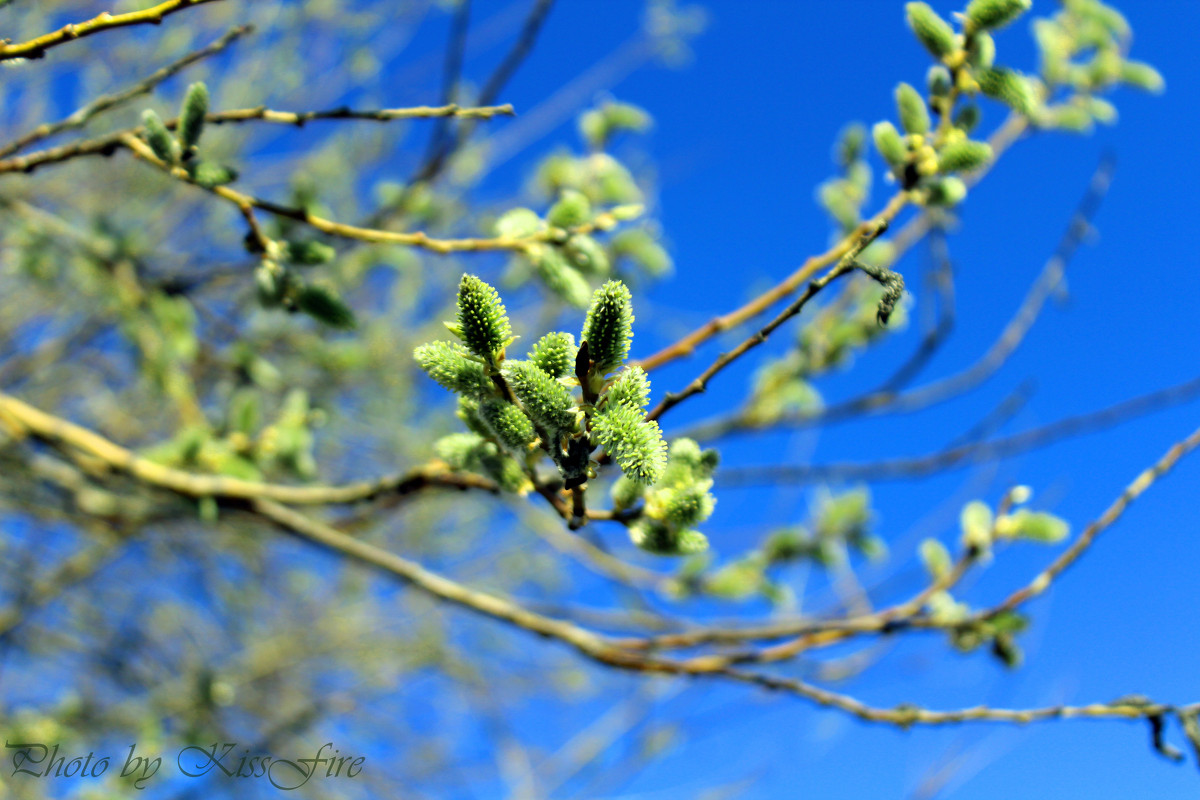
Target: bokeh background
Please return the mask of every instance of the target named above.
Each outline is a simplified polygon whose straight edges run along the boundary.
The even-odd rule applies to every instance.
[[[552,645],[416,602],[425,623],[451,625],[444,648],[484,639],[485,647],[372,683],[371,676],[334,669],[312,685],[349,698],[370,683],[370,714],[360,705],[327,712],[288,744],[334,742],[365,754],[394,796],[713,797],[1195,797],[1200,773],[1153,754],[1144,722],[1059,722],[902,731],[861,723],[794,698],[714,682],[653,679],[578,663]],[[920,85],[929,62],[893,1],[707,0],[683,13],[688,30],[668,59],[643,44],[644,3],[631,0],[558,0],[529,56],[501,96],[519,116],[486,124],[488,172],[459,199],[492,211],[515,204],[540,160],[557,148],[578,148],[576,114],[606,96],[637,104],[654,115],[652,131],[618,144],[651,187],[649,201],[675,265],[673,275],[638,286],[634,356],[644,356],[781,279],[830,241],[830,223],[813,198],[815,186],[835,172],[830,148],[846,123],[894,118],[892,90],[899,79]],[[1118,91],[1119,122],[1084,137],[1057,133],[1027,137],[973,190],[947,243],[957,275],[957,329],[917,382],[966,368],[990,346],[1053,251],[1103,154],[1116,156],[1115,179],[1061,291],[1011,359],[975,392],[923,412],[722,440],[723,466],[867,461],[933,452],[970,430],[1020,387],[1024,401],[994,434],[1024,430],[1196,378],[1200,353],[1194,318],[1200,283],[1191,200],[1199,173],[1193,33],[1200,24],[1200,5],[1189,0],[1120,0],[1134,31],[1133,56],[1154,64],[1167,80],[1165,94]],[[838,687],[876,705],[1021,707],[1109,700],[1133,691],[1180,704],[1200,699],[1197,637],[1200,462],[1186,461],[1135,505],[1032,611],[1024,666],[1011,672],[984,653],[958,655],[939,637],[913,637],[870,655],[871,666]],[[923,585],[915,547],[928,535],[955,542],[960,508],[972,498],[995,502],[1009,485],[1029,484],[1036,504],[1083,527],[1200,418],[1193,400],[1000,462],[966,465],[929,478],[871,484],[876,531],[890,546],[886,563],[860,565],[862,582],[895,599]],[[238,96],[243,104],[297,107],[366,100],[394,106],[435,102],[454,15],[448,4],[348,4],[372,20],[334,32],[337,15],[306,17],[306,57],[343,71],[326,87],[265,69]],[[544,543],[526,534],[489,542],[483,533],[532,524],[523,514],[482,504],[453,518],[437,504],[393,514],[384,542],[422,554],[469,584],[480,560],[523,559],[507,589],[596,609],[621,601],[620,592],[575,566],[550,561]],[[319,443],[323,478],[362,476],[355,460],[376,434],[372,460],[418,457],[421,444],[397,445],[416,420],[450,416],[445,397],[414,378],[411,400],[386,434],[386,394],[358,407],[344,395],[329,411],[360,423],[342,446]],[[113,690],[78,651],[61,661],[22,638],[7,637],[0,683],[4,711],[50,708],[68,692],[141,692],[141,678]],[[716,512],[705,529],[720,560],[757,545],[765,530],[805,518],[821,490],[811,486],[721,487]],[[827,400],[874,387],[917,345],[927,249],[919,246],[899,263],[916,303],[909,326],[818,384]],[[332,623],[348,612],[339,588],[352,581],[381,614],[417,614],[388,582],[344,576],[337,561],[288,542],[269,561],[313,576],[315,612]],[[402,181],[418,163],[430,125],[371,131],[369,173],[317,184],[368,202],[380,180]],[[462,74],[477,86],[516,34],[527,3],[474,0]],[[422,259],[379,285],[410,282],[420,298],[395,324],[436,317],[462,268],[498,277],[503,258]],[[283,165],[298,149],[323,147],[353,165],[347,142],[315,130],[268,134],[254,151],[255,175],[266,187],[286,184]],[[738,406],[761,355],[730,368],[669,418],[666,435]],[[1010,547],[970,585],[964,599],[981,606],[1028,580],[1052,555],[1045,547]],[[40,538],[70,550],[69,520],[56,525],[10,504],[0,518],[11,551]],[[262,796],[271,790],[214,780],[157,782],[143,796]],[[1026,18],[997,35],[1000,62],[1032,71],[1036,54]],[[681,388],[737,335],[653,374],[654,392]],[[220,3],[175,17],[160,33],[238,20],[237,3]],[[85,89],[63,71],[42,103],[51,118],[76,108]],[[232,640],[216,615],[209,625],[181,626],[216,663]],[[784,577],[817,609],[829,597],[819,570],[796,568]],[[238,46],[248,50],[275,42],[271,22],[291,21],[285,4],[262,3],[259,35]],[[95,60],[156,34],[138,31],[78,43]],[[63,796],[88,788],[81,782],[18,786],[4,770],[10,796]],[[476,529],[446,553],[424,544],[417,529],[439,531],[438,525]],[[31,629],[44,632],[88,602],[89,582],[75,600],[46,609]],[[147,238],[167,239],[184,216],[145,223]],[[184,229],[172,251],[202,253],[204,235]],[[594,743],[594,757],[561,774],[550,770]],[[131,570],[154,549],[151,524],[141,553],[122,555]],[[101,183],[117,168],[101,163],[76,174]],[[164,105],[176,103],[187,76],[159,89]],[[538,583],[539,558],[562,579],[559,588]],[[734,610],[750,617],[771,612],[766,602],[752,601]],[[877,170],[870,210],[891,194]],[[787,329],[762,350],[781,353],[795,336]],[[1001,107],[986,104],[984,130],[1004,120]],[[119,605],[108,625],[141,625]],[[15,90],[5,101],[27,110],[30,90]],[[174,600],[206,602],[199,583]],[[101,338],[73,359],[120,344]],[[57,411],[69,417],[81,404],[68,394]],[[3,176],[0,191],[40,177]],[[17,2],[0,12],[13,21],[31,4]],[[246,617],[267,636],[271,614]],[[624,553],[621,530],[598,532]],[[138,63],[127,54],[112,62],[114,74]],[[160,742],[179,742],[180,732],[165,724]],[[389,639],[374,656],[412,646]],[[1032,15],[1051,13],[1057,4],[1036,0]],[[355,53],[363,41],[376,48],[374,61]],[[126,741],[107,727],[99,745]],[[931,5],[947,16],[958,6],[938,0]],[[362,317],[376,312],[352,293]]]

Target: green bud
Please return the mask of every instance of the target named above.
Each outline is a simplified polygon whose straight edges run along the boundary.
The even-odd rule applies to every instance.
[[[169,164],[178,163],[179,155],[178,145],[159,116],[152,109],[146,109],[142,115],[143,126],[145,130],[145,139],[157,158]]]
[[[1045,512],[1032,512],[1021,508],[1012,515],[1014,537],[1036,542],[1050,544],[1058,543],[1067,537],[1069,533],[1069,526],[1067,522],[1056,516]]]
[[[939,154],[939,168],[942,173],[959,172],[969,172],[982,166],[992,158],[992,148],[985,142],[962,140],[945,146]]]
[[[306,285],[300,289],[295,298],[297,307],[306,314],[329,326],[344,329],[353,329],[356,325],[356,318],[351,308],[330,288],[320,285]]]
[[[966,19],[971,30],[986,30],[999,28],[1011,22],[1031,7],[1031,0],[971,0],[966,9]]]
[[[902,128],[909,134],[926,134],[930,127],[930,116],[925,101],[917,90],[909,84],[901,82],[897,87],[895,93]]]
[[[641,410],[622,404],[611,404],[594,416],[592,431],[596,442],[605,448],[619,465],[626,476],[640,484],[651,485],[657,481],[666,463],[666,445],[662,438],[657,422],[646,420]]]
[[[953,121],[955,126],[964,132],[969,134],[979,124],[981,117],[980,111],[978,106],[974,104],[969,104],[961,107],[955,116]]]
[[[609,281],[596,290],[586,317],[581,336],[581,342],[587,342],[589,356],[594,364],[594,374],[604,375],[615,370],[624,364],[628,356],[631,344],[633,317],[630,292],[621,281]]]
[[[439,384],[445,388],[456,393],[475,398],[485,398],[495,395],[495,386],[486,374],[484,366],[470,357],[470,352],[460,344],[447,342],[435,342],[418,346],[414,352],[414,356],[420,367],[424,370]]]
[[[327,244],[313,240],[303,240],[286,242],[286,254],[289,261],[295,264],[306,266],[323,264],[332,261],[336,254],[335,248]]]
[[[1037,105],[1035,93],[1028,80],[1022,74],[1003,68],[979,70],[975,75],[981,91],[986,95],[1002,102],[1021,114],[1029,115]]]
[[[234,392],[229,401],[226,426],[229,431],[236,431],[251,437],[259,428],[262,420],[261,399],[261,394],[257,389],[250,387],[242,387]]]
[[[564,253],[569,261],[584,274],[593,275],[606,275],[610,270],[610,262],[607,252],[604,247],[591,236],[582,234],[571,235],[564,246]]]
[[[1087,103],[1088,111],[1091,117],[1101,124],[1110,125],[1116,122],[1118,115],[1116,107],[1111,103],[1103,98],[1095,97],[1089,97]]]
[[[908,24],[922,45],[926,47],[935,58],[941,59],[953,52],[958,47],[953,29],[925,2],[908,2],[905,7]]]
[[[197,82],[190,85],[182,105],[178,130],[180,144],[186,154],[197,145],[204,128],[205,120],[209,107],[209,95],[206,85],[202,82]]]
[[[967,63],[972,67],[978,69],[987,69],[993,67],[996,51],[994,39],[988,33],[981,31],[974,34],[967,42]]]
[[[210,189],[230,183],[236,180],[238,176],[237,170],[211,161],[193,161],[188,164],[187,170],[193,182],[202,187]]]
[[[660,276],[672,269],[672,261],[668,253],[649,231],[644,228],[634,228],[619,232],[611,240],[611,250],[614,258],[627,258],[643,268],[652,276]]]
[[[273,264],[264,263],[255,269],[255,281],[260,304],[265,308],[275,308],[280,305],[285,295],[287,286],[283,270]]]
[[[844,127],[840,134],[834,151],[835,162],[839,167],[848,168],[862,158],[867,133],[865,127],[861,124],[856,122]]]
[[[944,66],[938,65],[931,66],[927,73],[927,85],[931,96],[938,97],[945,97],[950,93],[952,86],[952,81],[950,73]]]
[[[561,194],[559,200],[552,206],[547,215],[547,220],[551,225],[562,228],[571,228],[590,221],[592,214],[590,202],[585,195],[575,189],[564,189]]]
[[[964,546],[981,551],[986,551],[990,549],[994,519],[992,510],[985,504],[980,501],[970,501],[963,509],[960,516],[960,523],[962,531],[962,538]]]
[[[488,399],[479,404],[479,417],[492,432],[495,438],[506,447],[518,453],[525,453],[536,437],[531,421],[521,410],[512,404],[499,399]]]
[[[1153,67],[1146,63],[1131,61],[1126,61],[1121,65],[1120,74],[1121,81],[1136,88],[1156,93],[1162,92],[1165,88],[1165,81],[1159,72]]]
[[[958,176],[946,176],[929,184],[927,188],[926,202],[930,205],[942,207],[952,207],[962,202],[967,194],[967,186]]]
[[[660,521],[648,519],[639,519],[629,527],[630,537],[634,544],[645,551],[660,555],[687,555],[705,551],[708,547],[708,542],[704,535],[695,530],[677,531]]]
[[[891,121],[883,121],[876,124],[872,131],[873,139],[876,149],[888,164],[893,168],[897,168],[903,166],[907,160],[908,152],[906,145]]]
[[[457,313],[458,335],[472,352],[488,361],[493,360],[511,340],[511,328],[505,309],[495,288],[473,275],[464,274],[460,282],[457,300]]]
[[[1020,666],[1023,660],[1023,652],[1012,636],[1007,634],[999,634],[992,639],[991,648],[993,655],[997,658],[1009,669],[1014,669]]]
[[[457,416],[462,420],[469,430],[482,437],[489,438],[493,436],[493,432],[483,421],[480,415],[480,403],[473,398],[465,397],[459,397],[458,402]]]
[[[562,384],[528,361],[510,360],[504,363],[503,374],[509,386],[531,420],[551,436],[556,438],[565,432],[573,432],[577,426],[577,408],[571,392]]]
[[[529,361],[552,378],[558,378],[570,375],[574,372],[577,349],[572,334],[561,332],[553,332],[545,335],[537,342],[527,356]]]
[[[935,539],[924,539],[919,548],[919,554],[922,562],[930,576],[935,580],[940,580],[950,573],[952,566],[952,561],[948,550],[941,542]]]
[[[661,505],[661,518],[669,524],[685,528],[694,526],[708,519],[712,514],[714,503],[714,497],[707,492],[706,488],[698,485],[692,485],[665,491],[666,497],[658,500]]]
[[[482,437],[474,433],[454,433],[441,438],[434,445],[434,451],[436,456],[443,461],[453,470],[471,470],[477,467],[480,453],[487,443]]]
[[[607,404],[624,404],[634,408],[640,409],[648,405],[650,384],[646,374],[642,367],[632,366],[621,371],[608,389],[605,395]]]
[[[501,215],[494,225],[494,232],[498,237],[521,238],[530,236],[540,231],[543,224],[541,219],[533,210],[526,208],[514,208]]]
[[[632,507],[643,498],[645,490],[644,486],[629,479],[622,475],[614,483],[610,493],[616,510],[624,510]]]
[[[579,271],[570,266],[559,249],[549,245],[540,245],[530,248],[529,253],[535,271],[548,288],[563,300],[576,307],[587,306],[591,292],[591,287]]]

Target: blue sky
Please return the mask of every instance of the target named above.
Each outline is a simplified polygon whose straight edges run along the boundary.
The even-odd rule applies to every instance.
[[[1195,377],[1200,358],[1194,311],[1200,278],[1188,199],[1200,173],[1195,142],[1197,93],[1191,33],[1200,25],[1200,2],[1127,0],[1117,4],[1135,28],[1132,56],[1153,62],[1167,78],[1167,92],[1157,97],[1123,89],[1114,98],[1121,120],[1086,137],[1044,134],[1019,143],[969,199],[949,246],[958,271],[958,328],[921,380],[963,369],[990,345],[1053,250],[1103,151],[1118,157],[1116,177],[1096,222],[1097,234],[1070,264],[1067,301],[1050,305],[1017,354],[976,393],[928,412],[787,435],[742,439],[726,450],[728,464],[870,459],[935,451],[980,420],[1026,379],[1035,379],[1036,392],[1004,431],[1016,432]],[[892,90],[898,79],[920,85],[930,60],[906,29],[900,1],[807,2],[714,0],[692,64],[681,71],[647,67],[608,88],[615,97],[646,106],[657,120],[647,145],[660,165],[659,211],[678,269],[639,306],[635,355],[649,354],[668,337],[650,332],[699,324],[783,277],[828,241],[828,224],[812,198],[814,187],[833,172],[829,147],[844,123],[893,117]],[[621,797],[695,796],[700,788],[752,773],[759,779],[738,797],[907,797],[937,767],[954,760],[944,798],[1080,797],[1195,797],[1196,766],[1175,767],[1150,752],[1145,724],[1074,722],[902,732],[865,726],[796,701],[737,687],[693,685],[663,708],[682,715],[692,740],[647,770]],[[1006,673],[984,655],[958,656],[934,638],[902,644],[848,689],[877,705],[914,701],[942,709],[983,702],[1009,706],[1105,701],[1133,691],[1180,703],[1200,698],[1195,676],[1200,656],[1190,612],[1200,605],[1197,491],[1200,460],[1187,461],[1135,505],[1048,597],[1035,602],[1023,669]],[[874,488],[881,533],[892,545],[901,584],[916,587],[912,548],[926,534],[952,543],[961,502],[978,496],[994,502],[1007,486],[1024,482],[1035,489],[1034,506],[1054,510],[1080,528],[1104,509],[1134,477],[1200,421],[1195,402],[988,467],[960,470],[928,481],[882,484]],[[536,51],[504,99],[527,111],[610,52],[635,30],[640,2],[575,0],[557,6]],[[753,522],[797,519],[810,501],[805,489],[720,491],[709,532],[719,553],[730,554],[752,543]],[[965,599],[981,605],[1033,576],[1055,551],[1029,546],[1008,549],[971,587]],[[830,399],[875,384],[915,343],[912,330],[823,385]],[[736,406],[753,362],[718,377],[709,392],[680,409],[672,421],[681,425]],[[1035,66],[1027,18],[998,35],[999,61],[1030,71]],[[654,374],[655,389],[679,389],[715,357],[721,346],[710,346],[693,359]],[[917,290],[922,254],[918,250],[899,265]],[[548,131],[544,144],[574,140],[571,125]],[[521,179],[520,160],[496,174],[497,181]],[[985,107],[985,130],[1003,120],[1001,108]],[[1051,14],[1058,4],[1036,0],[1033,13]],[[877,178],[875,209],[889,190]],[[945,15],[959,5],[932,2]]]
[[[661,189],[655,205],[676,263],[676,274],[636,297],[638,324],[633,356],[642,356],[780,280],[829,242],[829,223],[813,199],[815,186],[833,173],[831,145],[845,123],[894,117],[892,90],[900,79],[920,86],[930,61],[904,25],[902,0],[704,0],[710,20],[687,67],[668,69],[617,54],[638,28],[643,0],[559,0],[535,50],[503,96],[522,116],[487,127],[530,145],[495,171],[481,198],[511,197],[541,153],[578,143],[570,101],[554,113],[541,103],[565,87],[584,86],[573,99],[584,104],[605,93],[646,107],[657,122],[643,144],[657,163]],[[1090,240],[1069,267],[1069,299],[1050,305],[1015,356],[976,393],[922,413],[733,441],[722,447],[726,465],[869,460],[934,452],[974,425],[1030,378],[1037,389],[1003,432],[1020,431],[1197,377],[1200,341],[1194,332],[1200,273],[1189,200],[1200,175],[1193,33],[1200,28],[1200,1],[1120,0],[1135,32],[1133,56],[1154,63],[1167,78],[1166,94],[1117,93],[1120,122],[1086,137],[1048,134],[1020,142],[970,197],[949,246],[959,275],[957,330],[917,383],[967,367],[992,344],[1057,242],[1103,151],[1116,153],[1118,168]],[[941,798],[1196,797],[1197,766],[1173,766],[1151,752],[1144,723],[1069,722],[902,732],[864,725],[797,699],[699,680],[664,696],[655,715],[679,721],[683,739],[620,791],[619,798],[697,797],[703,789],[752,777],[733,796],[755,798],[910,798],[929,776],[949,764]],[[1200,606],[1199,456],[1184,462],[1132,508],[1032,611],[1024,668],[1007,673],[985,654],[958,656],[937,636],[901,642],[863,676],[840,688],[882,707],[913,701],[936,709],[986,704],[1011,707],[1106,701],[1134,691],[1178,703],[1200,700],[1200,653],[1191,613]],[[958,511],[967,499],[995,500],[1016,482],[1034,487],[1034,506],[1063,515],[1077,530],[1101,512],[1137,474],[1200,423],[1198,401],[997,464],[959,470],[926,481],[873,485],[879,533],[892,545],[889,570],[864,573],[868,582],[890,577],[896,597],[921,586],[913,550],[925,535],[955,542]],[[718,508],[706,531],[722,557],[754,545],[765,526],[801,520],[812,501],[808,487],[744,490],[720,486]],[[1058,551],[1029,545],[1010,548],[970,585],[965,599],[981,607],[1027,581]],[[437,68],[414,80],[410,59],[441,53],[447,18],[433,14],[395,65],[393,104],[435,102]],[[833,401],[874,385],[909,353],[917,338],[914,327],[820,385]],[[749,357],[671,415],[667,432],[738,406],[757,358]],[[547,697],[511,722],[531,742],[557,748],[585,722]],[[725,340],[654,374],[655,393],[681,388],[729,344]],[[998,36],[1000,61],[1032,71],[1034,53],[1027,19]],[[475,0],[474,19],[518,18],[527,2]],[[500,52],[468,53],[467,77],[481,81]],[[647,687],[646,677],[609,676],[619,698]],[[918,293],[923,250],[898,264]],[[871,210],[890,193],[877,172]],[[795,333],[791,325],[765,349],[776,353]],[[1002,121],[1002,109],[988,105],[984,130]],[[1035,0],[1033,13],[1052,13],[1057,3]],[[944,15],[960,6],[933,0]]]

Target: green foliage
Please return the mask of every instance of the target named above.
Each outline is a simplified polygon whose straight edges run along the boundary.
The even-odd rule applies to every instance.
[[[608,101],[595,108],[584,112],[579,119],[579,128],[583,137],[590,147],[597,150],[604,149],[616,135],[622,132],[631,132],[640,133],[646,131],[652,123],[650,115],[644,110],[632,104]]]
[[[311,266],[329,263],[334,259],[336,252],[332,246],[315,240],[298,240],[285,242],[285,251],[288,261],[294,264],[302,266]]]
[[[205,188],[212,188],[225,185],[236,180],[238,176],[237,171],[230,167],[209,161],[201,160],[193,160],[188,162],[186,169],[192,180],[197,184]]]

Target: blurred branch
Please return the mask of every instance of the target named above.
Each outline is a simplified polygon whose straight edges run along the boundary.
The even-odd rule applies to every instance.
[[[87,429],[41,411],[4,393],[0,393],[0,421],[7,421],[18,434],[26,432],[56,444],[69,446],[101,460],[110,467],[151,485],[191,497],[215,497],[246,500],[267,499],[296,504],[326,505],[358,502],[385,495],[405,496],[427,488],[440,487],[498,492],[498,487],[488,479],[469,473],[453,472],[439,462],[433,462],[404,474],[337,486],[293,486],[244,480],[220,475],[202,475],[176,469],[145,459]]]
[[[253,26],[243,25],[232,28],[221,37],[205,47],[193,51],[169,65],[158,70],[140,82],[120,92],[109,95],[102,95],[63,119],[53,123],[44,123],[6,145],[0,147],[0,159],[6,158],[32,144],[62,132],[81,128],[96,116],[124,104],[133,99],[150,92],[159,84],[190,66],[208,57],[221,52],[238,39],[253,31]]]
[[[178,11],[217,0],[168,0],[144,10],[115,15],[105,12],[87,21],[67,25],[58,30],[21,43],[13,44],[6,40],[0,43],[0,61],[22,58],[41,58],[47,49],[81,38],[111,29],[146,24],[160,24],[165,17]]]
[[[978,442],[971,442],[922,456],[890,459],[868,462],[795,465],[778,465],[724,469],[719,476],[724,486],[743,486],[785,483],[790,484],[829,480],[849,480],[872,481],[911,479],[986,460],[1001,459],[1044,446],[1061,439],[1107,428],[1132,417],[1190,400],[1200,394],[1200,377],[1175,386],[1152,392],[1091,412],[1061,419],[1053,423],[1001,438]]]

